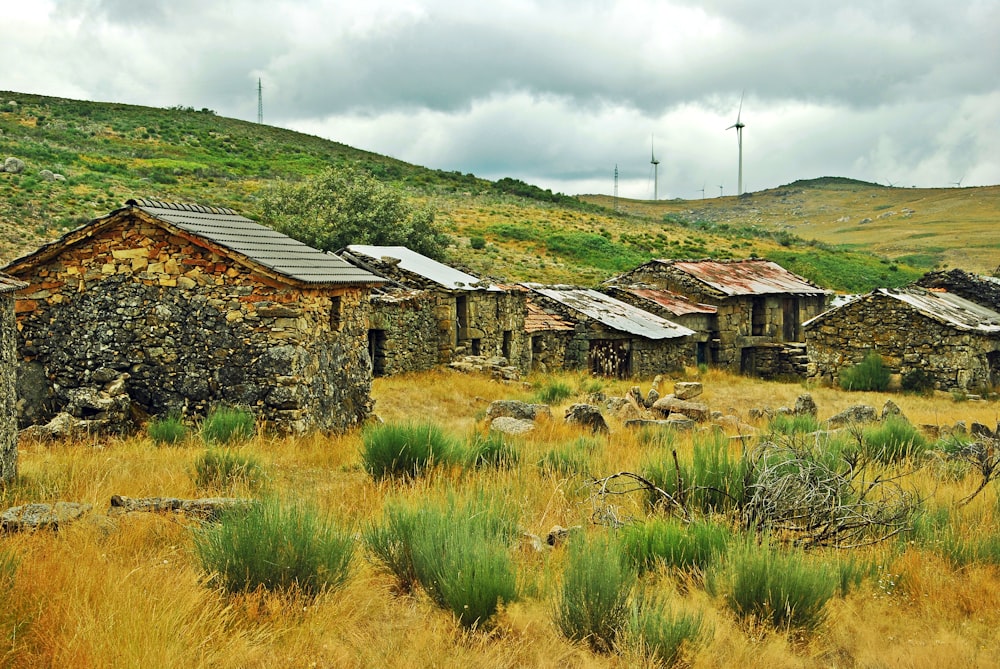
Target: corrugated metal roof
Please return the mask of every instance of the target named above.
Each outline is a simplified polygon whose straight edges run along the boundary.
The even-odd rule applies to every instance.
[[[0,294],[5,293],[12,292],[27,286],[28,284],[1,273],[0,274]]]
[[[690,329],[635,307],[594,290],[562,286],[543,286],[535,284],[521,284],[533,291],[557,302],[613,329],[649,339],[657,340],[684,337],[695,333]]]
[[[546,331],[571,331],[575,329],[574,324],[557,314],[550,313],[546,311],[540,306],[535,303],[529,298],[526,303],[525,332],[532,333]]]
[[[697,303],[683,296],[668,290],[660,289],[632,287],[618,287],[638,297],[649,300],[668,310],[672,314],[680,316],[699,313],[704,314],[715,314],[719,312],[716,306]]]
[[[790,272],[776,263],[762,259],[750,259],[735,261],[716,261],[712,260],[686,261],[661,260],[657,262],[672,266],[728,296],[774,294],[789,294],[810,295],[831,294],[832,291],[818,287],[804,278]]]
[[[399,268],[452,290],[480,290],[501,291],[501,289],[486,282],[479,278],[456,269],[402,246],[350,245],[346,249],[348,253],[366,256],[374,260],[389,258],[396,262]]]
[[[898,289],[877,288],[878,292],[910,305],[931,318],[960,329],[988,333],[1000,333],[1000,313],[948,292],[934,292],[915,287]]]
[[[354,266],[337,256],[314,248],[242,216],[230,209],[187,204],[170,203],[144,199],[132,199],[125,204],[137,207],[151,216],[171,224],[184,231],[203,238],[227,249],[234,251],[275,272],[301,282],[313,284],[380,284],[385,282],[382,278]]]

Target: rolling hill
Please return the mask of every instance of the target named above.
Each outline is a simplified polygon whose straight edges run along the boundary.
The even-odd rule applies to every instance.
[[[992,272],[1000,262],[1000,187],[939,189],[892,188],[840,178],[815,179],[738,197],[647,202],[593,196],[567,197],[510,178],[492,182],[468,174],[428,169],[324,139],[274,127],[220,117],[208,109],[160,108],[80,101],[0,91],[0,161],[12,156],[25,164],[23,173],[0,173],[0,264],[90,219],[107,213],[134,196],[229,207],[255,217],[260,192],[279,179],[300,179],[327,166],[356,165],[404,191],[407,197],[436,211],[436,220],[454,240],[453,262],[477,274],[507,280],[557,282],[591,285],[653,257],[768,257],[821,284],[846,292],[906,284],[931,267],[957,266],[980,272]]]

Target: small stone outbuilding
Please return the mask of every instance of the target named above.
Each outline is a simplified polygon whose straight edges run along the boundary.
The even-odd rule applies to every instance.
[[[16,380],[16,328],[14,310],[14,294],[16,290],[26,287],[26,284],[0,273],[0,485],[13,481],[17,475],[17,427],[15,398]]]
[[[933,290],[943,290],[991,309],[1000,311],[1000,278],[976,274],[957,269],[929,272],[916,282],[917,286]]]
[[[837,383],[840,371],[861,361],[869,351],[877,352],[898,381],[913,371],[931,376],[937,389],[967,391],[1000,384],[1000,313],[948,292],[931,291],[915,286],[899,289],[877,289],[820,315],[804,324],[809,356],[809,376],[817,381],[829,384]]]
[[[527,283],[519,285],[529,290],[531,302],[552,317],[552,323],[573,323],[573,330],[549,329],[550,336],[562,352],[562,366],[567,369],[585,369],[595,374],[622,378],[643,377],[679,370],[695,362],[695,346],[691,340],[692,330],[594,290],[568,286],[547,286]]]
[[[375,376],[425,370],[457,361],[466,356],[501,357],[517,367],[525,356],[525,295],[520,291],[507,290],[401,246],[351,245],[339,252],[342,258],[352,264],[389,279],[389,283],[371,295],[368,331],[368,346]]]
[[[561,315],[553,309],[545,310],[533,299],[527,289],[521,288],[527,294],[525,330],[528,341],[526,353],[529,359],[523,365],[531,371],[544,373],[566,369],[566,353],[574,337],[577,324],[569,318]]]
[[[833,291],[822,288],[768,260],[756,259],[726,261],[654,259],[612,280],[615,285],[646,284],[677,293],[695,302],[717,306],[716,331],[712,333],[706,353],[710,362],[734,371],[767,378],[805,373],[806,357],[801,324],[823,311]]]
[[[6,266],[5,271],[30,285],[20,290],[15,307],[18,329],[18,415],[22,425],[46,422],[62,409],[77,388],[101,388],[112,379],[123,380],[133,407],[153,415],[175,412],[201,416],[217,403],[246,406],[274,430],[300,432],[311,428],[339,431],[361,423],[371,412],[371,376],[367,348],[367,296],[371,288],[385,282],[379,277],[258,224],[229,209],[145,200],[129,200],[126,206],[77,229]]]

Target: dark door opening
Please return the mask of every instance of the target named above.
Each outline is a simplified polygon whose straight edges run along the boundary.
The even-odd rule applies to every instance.
[[[386,335],[385,330],[379,330],[373,329],[368,331],[368,350],[372,376],[377,377],[384,376],[386,359],[385,353]]]
[[[740,370],[742,374],[750,376],[756,376],[756,350],[752,347],[747,347],[742,349],[741,350],[741,357]]]
[[[508,330],[502,332],[502,338],[501,355],[510,362],[512,342],[512,331]]]
[[[696,349],[696,364],[701,365],[705,365],[709,363],[709,355],[708,342],[698,342]]]
[[[467,296],[459,295],[456,298],[455,328],[455,342],[456,346],[460,344],[463,331],[466,331],[469,325],[468,314],[468,305]]]
[[[783,317],[783,340],[787,342],[799,342],[800,322],[798,300],[793,298],[785,298],[782,305]]]
[[[761,336],[765,334],[766,314],[766,308],[765,299],[761,297],[755,297],[752,302],[751,325],[751,336]]]
[[[631,352],[628,340],[591,340],[589,347],[589,364],[591,372],[599,375],[620,378],[629,378],[631,374]]]

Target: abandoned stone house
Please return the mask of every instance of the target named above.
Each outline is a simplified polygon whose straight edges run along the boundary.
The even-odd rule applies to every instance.
[[[15,402],[16,374],[16,331],[14,305],[14,292],[27,285],[0,272],[0,483],[8,483],[17,477],[17,426]]]
[[[609,284],[602,287],[602,292],[638,308],[655,314],[692,330],[691,340],[695,343],[695,363],[706,365],[709,361],[709,349],[713,335],[718,330],[718,306],[698,303],[671,291],[641,284],[637,285],[619,285]]]
[[[825,384],[836,383],[842,369],[859,363],[869,351],[876,351],[894,376],[894,383],[898,384],[909,374],[917,372],[929,376],[937,389],[969,391],[1000,383],[1000,313],[951,293],[912,286],[899,289],[877,289],[830,310],[806,322],[803,327],[808,345],[809,377]]]
[[[15,307],[18,329],[18,411],[21,425],[44,422],[59,411],[74,388],[98,386],[127,373],[126,390],[135,408],[155,415],[178,412],[200,416],[217,403],[247,406],[269,427],[282,431],[342,430],[361,422],[371,413],[371,378],[367,353],[367,293],[383,279],[254,222],[229,209],[145,200],[129,200],[126,205],[9,264],[4,271],[30,285],[20,290]]]
[[[688,261],[655,259],[609,281],[615,285],[647,284],[679,294],[695,302],[716,306],[715,326],[699,357],[709,363],[735,371],[766,378],[804,374],[807,362],[801,324],[823,311],[832,291],[820,287],[770,261],[759,259],[725,261],[707,260]]]
[[[525,352],[525,295],[519,291],[510,291],[400,246],[351,245],[340,252],[341,257],[354,265],[389,279],[387,285],[374,292],[370,300],[368,332],[368,346],[375,376],[430,369],[456,361],[465,356],[501,356],[514,365],[520,365]]]
[[[692,330],[594,290],[565,286],[548,286],[526,283],[520,285],[530,291],[530,302],[546,316],[533,315],[530,321],[534,330],[530,336],[530,350],[544,353],[546,367],[560,366],[566,369],[583,369],[595,374],[621,378],[644,377],[677,370],[694,363],[695,347],[691,340]]]

